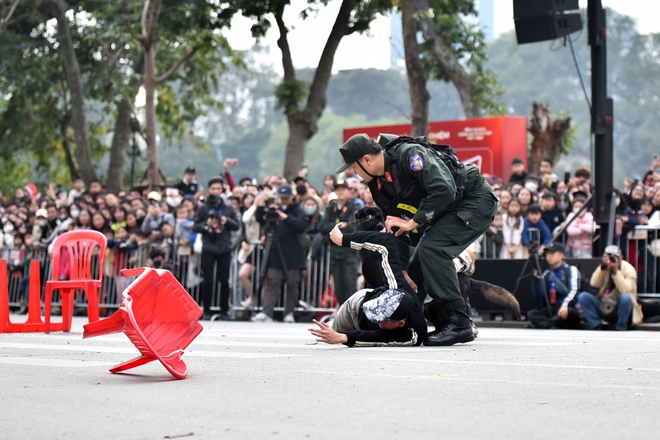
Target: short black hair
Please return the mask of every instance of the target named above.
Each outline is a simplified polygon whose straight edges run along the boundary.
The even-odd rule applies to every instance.
[[[542,211],[539,205],[535,203],[534,204],[530,204],[527,210],[528,213],[539,213],[539,215]]]
[[[149,259],[153,260],[156,258],[160,257],[164,259],[165,257],[165,252],[158,248],[152,248],[152,249],[149,253]]]
[[[519,158],[514,158],[511,164],[513,165],[520,164],[524,164],[523,160]]]
[[[549,190],[549,191],[544,192],[542,196],[540,197],[543,199],[552,199],[556,201],[557,201],[557,196],[553,191]]]
[[[225,180],[222,176],[217,175],[210,178],[207,184],[207,187],[209,187],[214,184],[219,183],[224,186]]]
[[[550,164],[552,168],[554,165],[554,164],[552,160],[548,158],[544,158],[540,160],[542,161],[540,162],[546,162]]]

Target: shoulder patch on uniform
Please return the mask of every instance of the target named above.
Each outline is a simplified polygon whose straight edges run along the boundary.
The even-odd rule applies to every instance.
[[[414,171],[422,171],[424,167],[424,162],[422,158],[419,154],[416,154],[410,158],[409,165],[411,170]]]

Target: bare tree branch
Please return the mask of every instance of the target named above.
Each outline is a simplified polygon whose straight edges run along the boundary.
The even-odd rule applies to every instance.
[[[190,51],[179,59],[172,67],[162,75],[156,78],[155,79],[156,85],[160,84],[168,79],[178,70],[180,66],[193,56],[199,49],[202,46],[198,44],[192,47]]]
[[[149,8],[150,4],[150,0],[145,0],[145,4],[144,4],[141,16],[141,34],[144,38],[148,38],[147,23],[147,15]]]
[[[122,5],[122,11],[124,19],[124,24],[126,28],[130,34],[132,38],[141,43],[143,43],[143,39],[141,36],[137,35],[128,19],[128,14],[126,8],[126,6],[127,0],[123,0]]]
[[[17,6],[21,0],[15,0],[15,1],[11,7],[7,15],[4,19],[0,19],[0,33],[2,33],[7,25],[13,14]]]
[[[151,10],[151,14],[149,22],[149,28],[147,33],[145,36],[150,45],[154,41],[156,30],[158,24],[161,4],[161,0],[155,0],[153,6]]]

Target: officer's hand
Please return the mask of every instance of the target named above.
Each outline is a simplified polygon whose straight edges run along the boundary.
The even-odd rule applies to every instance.
[[[329,235],[330,239],[338,246],[342,246],[343,235],[340,229],[341,224],[337,224],[331,231]]]
[[[332,327],[325,323],[320,322],[314,319],[313,322],[320,328],[309,328],[308,330],[316,337],[317,337],[316,341],[331,344],[345,343],[348,339],[346,335],[341,333],[336,332]]]
[[[558,313],[558,317],[564,320],[566,320],[568,317],[568,308],[567,306],[563,306],[559,309]]]
[[[388,232],[393,233],[392,228],[396,227],[399,230],[395,232],[395,236],[399,236],[405,232],[415,229],[419,224],[413,220],[405,220],[401,218],[393,216],[387,216],[385,224]]]

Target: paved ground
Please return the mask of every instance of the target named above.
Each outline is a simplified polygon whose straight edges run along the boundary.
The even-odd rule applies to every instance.
[[[660,333],[634,330],[626,333],[483,328],[475,343],[447,348],[352,348],[315,344],[306,331],[308,324],[253,324],[245,322],[210,322],[184,357],[190,370],[187,380],[174,381],[158,363],[139,367],[130,374],[111,375],[107,368],[138,354],[123,334],[81,340],[83,318],[74,318],[73,333],[0,335],[0,438],[5,439],[48,439],[279,438],[341,438],[552,439],[656,439],[660,434]]]

